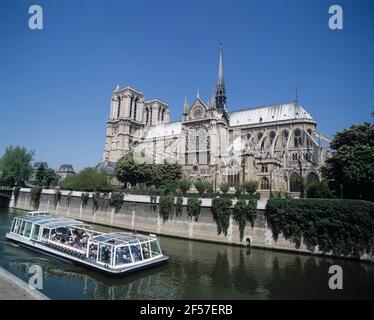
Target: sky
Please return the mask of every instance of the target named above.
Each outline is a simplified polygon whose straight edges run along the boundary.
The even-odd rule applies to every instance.
[[[35,151],[34,160],[47,162],[50,167],[57,168],[64,163],[71,163],[76,170],[95,165],[101,160],[105,141],[106,125],[109,113],[111,95],[117,84],[121,87],[130,86],[144,93],[145,99],[158,98],[169,103],[172,121],[180,120],[183,109],[184,96],[191,104],[198,90],[204,102],[209,99],[217,78],[219,43],[223,38],[223,63],[228,109],[233,110],[291,101],[295,99],[295,88],[298,88],[299,103],[316,119],[317,129],[332,137],[335,132],[352,125],[372,120],[370,114],[374,109],[374,1],[277,0],[239,1],[234,0],[188,1],[61,0],[45,1],[0,0],[0,157],[8,145],[20,145]],[[29,7],[35,3],[43,8],[43,30],[32,30],[28,27]],[[343,8],[343,30],[331,30],[328,25],[329,7],[335,3]]]

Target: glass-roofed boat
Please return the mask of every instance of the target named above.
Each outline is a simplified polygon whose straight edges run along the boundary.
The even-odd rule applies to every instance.
[[[57,258],[61,260],[83,265],[113,275],[120,275],[161,264],[167,261],[169,257],[163,254],[156,237],[141,235],[136,233],[122,232],[101,233],[93,230],[92,226],[80,221],[68,218],[53,216],[48,213],[39,211],[34,211],[22,216],[15,217],[12,222],[11,229],[5,236],[7,239],[32,249]]]

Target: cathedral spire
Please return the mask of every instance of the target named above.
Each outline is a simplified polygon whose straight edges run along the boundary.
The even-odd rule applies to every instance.
[[[217,111],[221,114],[228,124],[229,120],[229,119],[226,106],[226,89],[223,76],[223,63],[222,46],[222,42],[220,43],[219,58],[218,77],[216,86],[215,103]]]
[[[184,114],[188,114],[189,107],[188,104],[187,100],[187,96],[185,96],[184,105]]]

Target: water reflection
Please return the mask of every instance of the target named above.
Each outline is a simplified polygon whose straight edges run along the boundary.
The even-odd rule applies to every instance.
[[[170,257],[170,263],[156,268],[135,273],[122,278],[110,278],[94,271],[61,262],[23,248],[4,243],[3,237],[14,215],[20,213],[0,210],[0,265],[27,281],[28,277],[27,270],[33,264],[41,265],[44,273],[44,293],[53,299],[226,299],[277,299],[300,298],[304,299],[355,298],[374,298],[374,269],[373,265],[347,260],[294,254],[229,246],[178,239],[160,237],[160,245]],[[328,268],[333,264],[342,265],[344,272],[344,290],[336,291],[328,290]],[[113,228],[99,227],[103,231],[113,231]]]

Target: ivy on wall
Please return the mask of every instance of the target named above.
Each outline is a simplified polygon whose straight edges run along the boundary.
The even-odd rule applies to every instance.
[[[101,193],[102,192],[95,192],[92,197],[94,211],[95,211],[100,207],[102,206],[103,199]]]
[[[13,189],[14,197],[14,202],[15,206],[17,205],[19,194],[21,188],[18,186]]]
[[[325,199],[277,199],[273,198],[268,201],[266,209],[266,215],[269,227],[271,227],[274,239],[277,239],[281,232],[286,239],[290,239],[299,246],[303,238],[304,243],[309,246],[318,246],[321,251],[325,253],[332,252],[332,254],[358,257],[365,253],[369,253],[373,252],[374,246],[374,203],[369,201],[357,200]]]
[[[212,210],[213,218],[217,225],[217,231],[219,236],[222,232],[223,232],[225,236],[227,236],[227,232],[229,225],[230,218],[231,204],[232,204],[231,199],[230,199],[226,197],[218,197],[212,200]]]
[[[187,211],[189,218],[194,218],[196,222],[197,221],[200,214],[200,209],[201,201],[199,198],[195,197],[190,197],[192,198],[188,198],[187,207]]]
[[[239,225],[240,239],[241,240],[243,239],[245,227],[247,221],[251,223],[252,228],[253,228],[257,210],[257,202],[255,199],[251,199],[247,201],[243,199],[240,199],[236,204],[233,209],[233,216],[235,220],[238,224]]]
[[[81,202],[83,207],[87,205],[89,198],[89,193],[87,192],[85,192],[81,194]]]
[[[121,208],[124,202],[124,193],[119,191],[115,192],[114,191],[111,195],[110,202],[111,206],[115,208],[115,212],[117,213]]]
[[[32,188],[31,189],[31,200],[34,208],[36,211],[39,207],[41,195],[42,189],[41,187],[34,187]]]
[[[181,197],[177,197],[176,202],[175,209],[175,213],[178,218],[182,213],[183,207],[183,198]]]
[[[56,208],[59,201],[60,203],[61,198],[61,194],[62,195],[60,191],[58,190],[56,190],[54,194],[54,207]]]
[[[159,211],[159,213],[163,220],[163,222],[166,222],[168,220],[173,209],[174,202],[174,198],[168,195],[162,195],[164,196],[160,196]]]
[[[155,195],[151,195],[150,198],[150,204],[152,211],[156,211],[157,209],[157,196]]]

